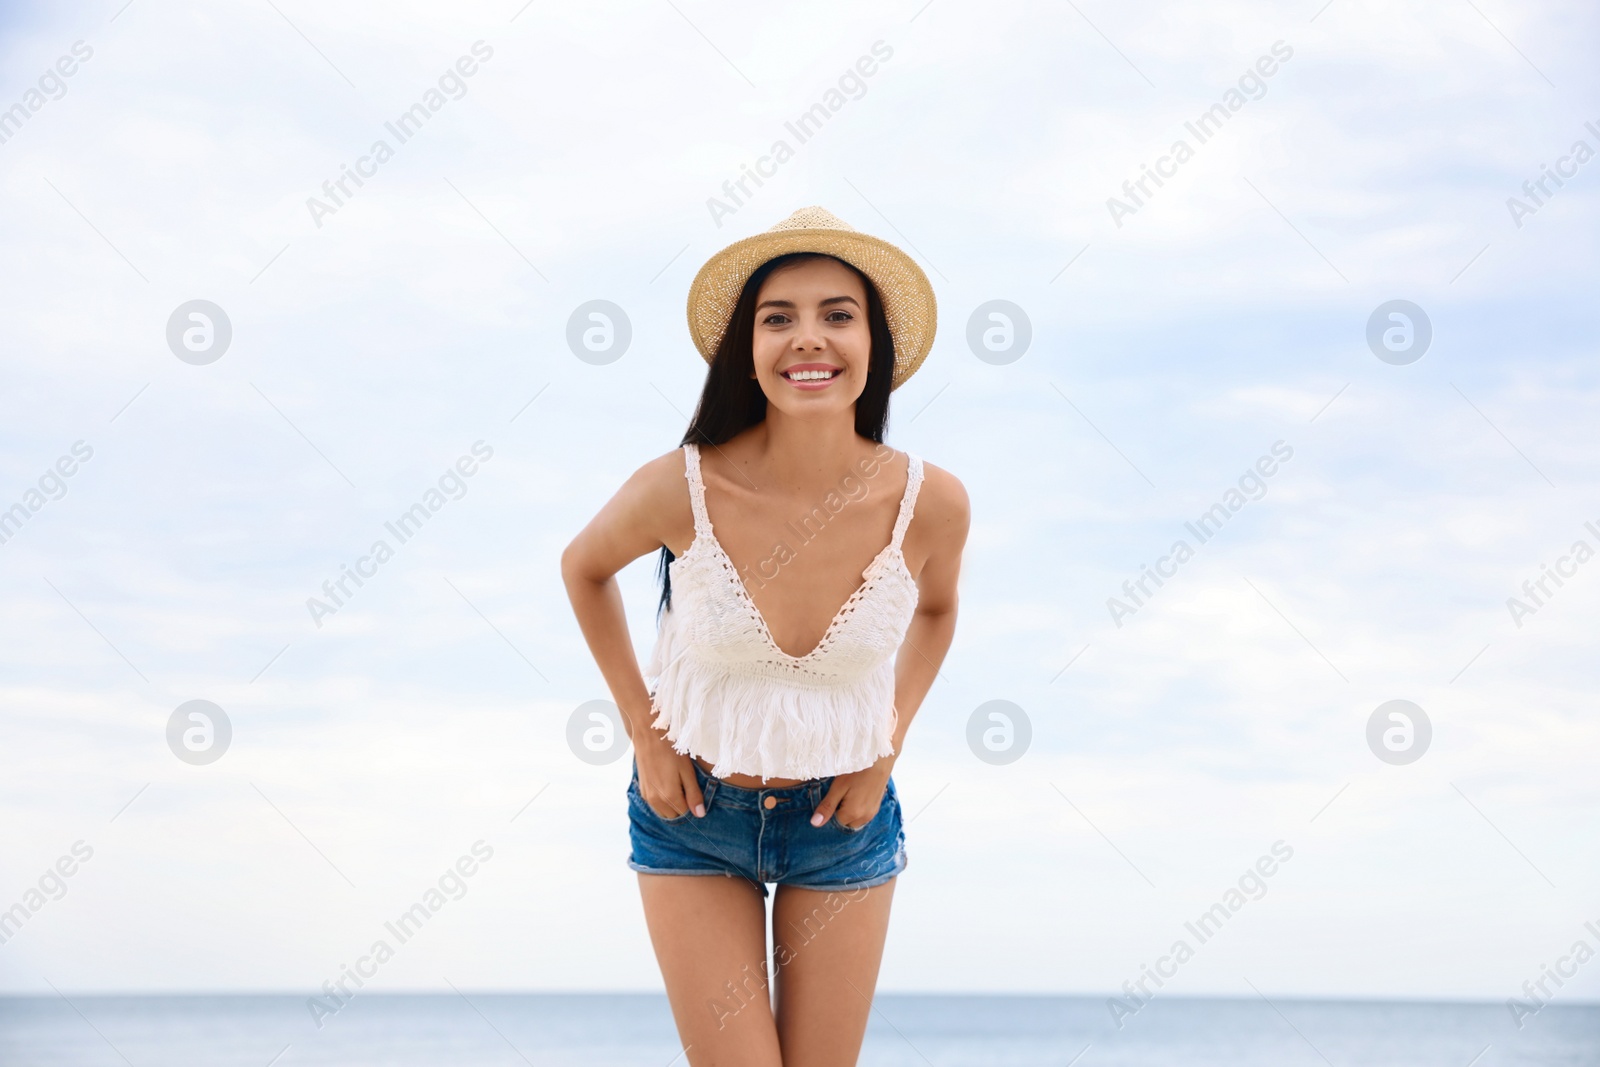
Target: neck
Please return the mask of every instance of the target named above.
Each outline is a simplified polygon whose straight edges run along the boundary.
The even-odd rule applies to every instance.
[[[760,426],[760,436],[753,442],[755,458],[779,485],[786,488],[807,489],[836,481],[840,471],[853,467],[861,453],[863,442],[855,430],[854,407],[824,418],[799,419],[769,405],[767,417]]]

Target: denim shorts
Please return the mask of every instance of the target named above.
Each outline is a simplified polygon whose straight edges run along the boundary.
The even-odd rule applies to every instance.
[[[835,893],[871,887],[888,882],[908,866],[902,813],[892,776],[876,816],[862,827],[848,829],[835,816],[819,827],[810,824],[814,810],[832,785],[833,777],[813,779],[791,787],[755,789],[736,786],[712,776],[691,759],[707,813],[699,818],[691,811],[673,819],[660,816],[641,796],[636,762],[628,789],[631,852],[627,862],[632,870],[650,874],[722,875],[747,879],[767,897],[766,882]]]

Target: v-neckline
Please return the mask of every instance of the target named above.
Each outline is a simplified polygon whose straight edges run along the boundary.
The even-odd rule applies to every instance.
[[[706,534],[715,550],[732,572],[736,590],[756,621],[770,650],[790,662],[799,663],[810,659],[825,649],[849,609],[872,586],[872,573],[889,553],[897,548],[895,534],[911,490],[911,456],[907,456],[907,484],[897,508],[895,526],[891,531],[890,541],[862,571],[862,581],[834,614],[817,645],[804,655],[795,656],[784,651],[773,638],[765,617],[749,592],[737,567],[716,535],[705,498],[705,484],[703,468],[697,461],[700,499],[707,525]],[[902,571],[909,577],[909,569],[905,566],[903,552],[897,552]],[[686,555],[691,554],[701,538],[699,533]]]
[[[894,547],[891,542],[862,570],[863,580],[835,613],[818,643],[812,650],[802,656],[795,656],[784,651],[776,642],[760,608],[756,605],[734,563],[715,535],[711,532],[710,539],[716,550],[732,571],[738,593],[755,619],[770,650],[789,661],[800,662],[811,659],[826,648],[851,606],[868,591],[872,583],[871,573]]]

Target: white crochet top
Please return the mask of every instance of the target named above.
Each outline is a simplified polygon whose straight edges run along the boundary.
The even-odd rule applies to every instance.
[[[892,752],[896,723],[894,663],[918,602],[918,589],[902,555],[902,541],[910,523],[923,474],[921,458],[909,453],[908,480],[890,542],[862,572],[863,582],[834,616],[816,649],[798,658],[779,649],[731,560],[716,538],[707,511],[697,445],[683,445],[696,537],[688,550],[669,564],[671,595],[645,675],[651,681],[653,726],[663,728],[676,751],[709,760],[717,777],[732,774],[808,779],[862,770]]]

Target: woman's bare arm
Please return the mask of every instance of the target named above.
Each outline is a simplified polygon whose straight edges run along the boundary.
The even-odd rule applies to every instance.
[[[926,545],[927,557],[918,576],[918,604],[895,664],[895,702],[897,721],[894,733],[895,756],[900,755],[910,723],[924,700],[953,641],[957,614],[957,591],[962,555],[970,526],[970,502],[963,484],[948,472],[927,463],[916,516],[923,524],[917,535],[919,546]]]
[[[651,703],[627,626],[623,601],[615,574],[635,560],[668,544],[688,544],[694,522],[685,485],[683,454],[680,450],[665,454],[638,469],[564,550],[561,561],[562,577],[582,633],[622,715],[639,764],[641,793],[652,806],[666,806],[670,817],[701,804],[702,798],[687,757],[673,751],[664,731],[651,727]]]

